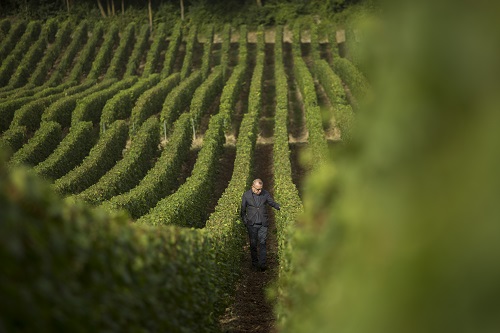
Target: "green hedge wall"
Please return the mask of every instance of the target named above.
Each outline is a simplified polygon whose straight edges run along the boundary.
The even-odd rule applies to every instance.
[[[27,22],[23,20],[19,20],[13,25],[8,34],[5,38],[0,41],[0,64],[4,63],[3,62],[15,47],[19,40],[19,36],[23,35],[25,31],[27,26]]]
[[[77,102],[85,97],[97,92],[99,92],[108,88],[118,81],[115,79],[109,79],[97,84],[92,81],[87,81],[83,84],[88,88],[84,90],[68,96],[62,96],[49,106],[45,110],[42,115],[42,120],[49,121],[55,121],[59,123],[64,127],[69,127],[71,124],[71,119],[73,112],[77,106]]]
[[[173,73],[173,69],[178,52],[179,47],[182,41],[182,27],[179,21],[173,29],[172,35],[170,37],[170,41],[168,45],[167,51],[166,51],[162,69],[161,72],[162,77],[167,77]]]
[[[341,129],[341,137],[343,141],[350,141],[352,137],[352,133],[355,120],[355,116],[351,106],[349,105],[341,80],[333,71],[325,60],[318,60],[315,64],[315,72],[318,80],[324,89],[332,105],[336,124]]]
[[[338,57],[334,57],[332,66],[334,70],[339,76],[347,85],[356,99],[358,100],[362,100],[369,94],[370,90],[370,86],[367,80],[363,74],[348,60],[344,58]]]
[[[153,42],[149,51],[147,54],[146,59],[145,67],[142,76],[146,77],[153,73],[158,72],[157,70],[160,62],[160,56],[162,51],[165,50],[167,44],[166,41],[166,27],[165,23],[160,23],[155,30],[155,34],[153,37]]]
[[[12,166],[18,166],[22,164],[35,165],[44,160],[57,146],[61,140],[62,136],[62,130],[60,124],[53,122],[43,122],[40,127],[40,128],[30,140],[12,156],[9,164]]]
[[[117,332],[208,332],[217,331],[217,323],[214,306],[217,296],[214,256],[209,239],[199,232],[178,228],[154,228],[131,224],[123,215],[109,214],[77,204],[62,201],[50,190],[49,186],[23,170],[17,169],[8,174],[2,162],[0,168],[0,209],[2,216],[0,227],[0,298],[0,320],[4,329],[8,331],[43,332],[60,331],[71,332],[94,332],[98,331]]]
[[[160,134],[158,120],[154,117],[150,117],[141,127],[132,142],[130,149],[126,151],[124,158],[120,161],[95,184],[76,196],[77,199],[85,201],[95,205],[127,191],[136,186],[152,166],[152,162],[159,154],[158,145]]]
[[[140,74],[138,72],[141,61],[149,45],[150,29],[148,24],[144,24],[140,30],[134,48],[130,57],[127,63],[124,75],[124,77],[131,76]]]
[[[187,39],[185,55],[180,73],[181,77],[181,80],[183,80],[189,76],[191,72],[192,68],[193,54],[193,50],[198,42],[197,33],[198,35],[198,27],[195,25],[191,25]]]
[[[56,191],[61,194],[73,194],[81,192],[96,182],[122,158],[122,154],[128,135],[128,127],[124,121],[120,120],[114,123],[99,139],[96,145],[90,151],[88,155],[81,164],[62,177],[56,180],[53,185]]]
[[[179,73],[176,73],[162,80],[155,86],[144,92],[138,99],[131,112],[130,120],[131,126],[131,134],[133,135],[145,120],[147,120],[150,116],[161,112],[162,106],[165,101],[166,96],[179,84],[180,78]]]
[[[128,59],[133,49],[135,41],[135,36],[136,24],[133,22],[127,25],[125,30],[122,34],[119,43],[118,47],[113,51],[114,55],[106,72],[105,78],[121,78],[127,65]]]
[[[13,126],[6,130],[0,138],[0,144],[2,149],[6,149],[11,154],[21,148],[25,141],[27,137],[27,130],[25,126]]]
[[[181,115],[189,105],[194,93],[202,82],[202,74],[199,70],[192,73],[191,76],[184,80],[168,94],[163,104],[160,116],[160,120],[161,124],[166,126],[168,130],[173,122]]]
[[[101,205],[107,210],[124,209],[135,219],[143,215],[162,198],[169,194],[174,189],[178,182],[177,177],[182,164],[185,159],[188,155],[192,141],[191,122],[188,114],[182,114],[175,123],[172,134],[169,140],[164,148],[160,157],[152,168],[140,182],[137,186],[130,191],[114,197]]]
[[[97,91],[78,100],[77,105],[72,115],[71,124],[73,125],[80,121],[91,121],[94,123],[98,123],[100,119],[102,111],[108,100],[121,91],[130,87],[137,81],[138,77],[131,77],[118,81],[109,87],[101,91]]]
[[[127,89],[122,90],[107,101],[102,111],[100,119],[101,127],[106,124],[106,126],[119,119],[125,119],[129,118],[133,108],[138,98],[147,90],[154,86],[159,82],[160,78],[159,74],[154,74],[146,78],[138,80],[134,85]]]
[[[41,30],[41,26],[40,22],[36,21],[31,21],[28,25],[25,32],[21,37],[17,43],[15,47],[9,55],[2,63],[0,70],[0,87],[3,87],[7,85],[9,81],[15,70],[30,47],[38,38],[40,34]]]
[[[206,79],[210,72],[211,64],[212,52],[214,33],[214,29],[213,25],[210,25],[206,30],[206,35],[207,41],[204,43],[203,48],[201,71],[203,75],[203,78]]]
[[[61,26],[57,32],[55,42],[48,47],[42,59],[32,74],[29,79],[29,86],[31,87],[38,86],[44,83],[47,77],[57,58],[61,55],[61,51],[67,47],[71,40],[71,33],[74,28],[70,20],[65,20],[61,25]],[[59,64],[60,67],[63,64]]]
[[[71,127],[69,132],[59,144],[55,150],[43,161],[36,166],[33,170],[38,174],[46,178],[54,180],[59,178],[66,174],[81,163],[83,159],[87,156],[90,150],[97,140],[97,131],[93,129],[93,124],[90,122],[79,122],[79,123]]]
[[[228,75],[227,70],[228,72],[229,56],[231,40],[231,28],[230,24],[225,24],[221,36],[222,40],[220,61],[220,65],[222,65],[223,74],[225,79],[227,79]]]
[[[87,45],[91,45],[95,45],[102,34],[102,27],[98,24],[92,32],[92,38],[88,41],[87,42],[88,36],[89,23],[84,19],[76,28],[72,36],[71,41],[64,53],[62,54],[60,62],[48,79],[43,85],[45,87],[52,87],[58,85],[62,82],[67,71],[72,64],[75,57],[80,49],[87,49]],[[78,58],[82,60],[84,55],[89,53],[88,51],[82,51],[82,55]]]
[[[40,35],[34,44],[30,46],[26,53],[23,57],[10,79],[7,88],[11,89],[20,87],[26,84],[38,64],[41,60],[47,47],[50,33],[59,27],[56,19],[50,18],[43,26]]]
[[[119,28],[117,24],[111,24],[108,30],[104,36],[104,40],[97,54],[95,59],[92,64],[90,71],[87,76],[87,79],[98,79],[99,77],[105,70],[109,65],[113,57],[115,45],[120,42],[119,33]]]

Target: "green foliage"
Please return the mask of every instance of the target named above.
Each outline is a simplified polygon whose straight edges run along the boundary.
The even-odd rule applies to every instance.
[[[147,49],[149,45],[150,28],[147,24],[143,24],[141,28],[138,37],[131,55],[127,63],[124,75],[125,77],[129,76],[138,75],[139,66],[142,58]]]
[[[333,57],[333,69],[345,83],[346,83],[357,100],[363,100],[369,93],[370,88],[369,84],[367,80],[361,72],[348,60],[344,58],[338,57]]]
[[[187,39],[186,46],[186,50],[184,58],[182,67],[180,72],[181,76],[181,80],[184,80],[191,72],[192,68],[193,50],[195,46],[198,42],[197,34],[198,32],[198,27],[196,26],[191,26],[189,32]]]
[[[154,166],[146,175],[135,188],[130,191],[114,197],[108,201],[103,203],[102,207],[108,210],[123,209],[127,211],[133,218],[138,218],[148,212],[151,206],[156,204],[159,200],[169,194],[174,189],[178,182],[177,177],[181,166],[188,154],[192,141],[191,122],[188,114],[182,114],[174,125],[173,131],[160,157]]]
[[[113,57],[114,50],[115,44],[119,42],[119,28],[116,23],[110,25],[109,29],[104,36],[104,40],[98,52],[90,70],[87,76],[88,79],[98,79],[104,70],[109,64]],[[125,47],[130,39],[130,38],[125,40]],[[122,53],[125,48],[126,47],[122,48]],[[119,57],[122,54],[117,53]]]
[[[9,81],[11,76],[14,72],[23,57],[33,42],[36,41],[40,34],[41,28],[41,23],[37,21],[33,21],[28,24],[25,32],[16,44],[13,50],[9,55],[2,63],[0,70],[0,87],[6,86]]]
[[[10,161],[10,167],[18,166],[22,164],[31,165],[35,165],[44,160],[57,146],[61,140],[62,134],[62,130],[60,124],[53,122],[43,122],[39,129],[27,143],[13,155]]]
[[[27,22],[23,20],[19,20],[13,25],[8,34],[0,43],[0,64],[2,64],[5,59],[10,53],[14,48],[19,39],[19,36],[23,35],[25,31],[27,26]]]
[[[108,69],[105,75],[106,78],[121,78],[123,74],[127,64],[127,58],[132,51],[135,41],[135,33],[136,25],[132,22],[127,26],[120,39],[118,47],[113,51],[114,55],[111,61]]]
[[[69,132],[59,144],[55,150],[42,162],[32,169],[38,174],[46,178],[53,179],[57,179],[61,177],[77,166],[85,158],[97,139],[97,136],[92,123],[82,121],[71,127]]]
[[[104,90],[97,91],[78,100],[77,105],[72,115],[71,124],[73,125],[80,121],[91,121],[94,123],[98,123],[100,119],[102,111],[108,100],[121,91],[130,87],[137,81],[137,77],[130,77],[119,81]]]
[[[143,72],[143,76],[145,77],[153,73],[157,73],[157,68],[159,65],[161,52],[166,48],[166,29],[164,23],[160,23],[156,29],[153,38],[153,42],[149,51],[147,54],[145,67]]]
[[[206,30],[206,41],[203,46],[203,50],[202,61],[201,70],[203,77],[203,79],[206,79],[210,72],[211,65],[212,49],[213,45],[214,29],[213,25],[210,25]]]
[[[98,142],[90,151],[88,155],[79,166],[75,168],[65,175],[54,182],[53,187],[59,193],[64,195],[78,193],[84,190],[99,180],[107,171],[111,169],[122,156],[122,151],[125,146],[128,130],[126,123],[121,120],[117,120],[106,132],[102,134]]]
[[[27,137],[27,130],[25,126],[11,126],[8,130],[3,133],[2,137],[0,137],[0,149],[5,149],[10,154],[11,154],[21,148],[25,141]]]
[[[151,167],[152,161],[158,154],[157,144],[160,136],[158,120],[154,117],[150,117],[147,121],[143,123],[137,134],[135,135],[130,148],[125,154],[123,159],[121,160],[95,184],[76,196],[77,199],[86,201],[95,205],[127,191],[136,186]]]
[[[61,83],[67,70],[71,66],[74,59],[79,50],[83,48],[83,50],[78,62],[75,67],[80,67],[83,71],[83,61],[85,61],[84,57],[90,55],[90,52],[94,52],[94,49],[102,35],[102,28],[99,24],[92,32],[92,37],[87,44],[88,25],[90,24],[84,19],[76,28],[69,45],[61,57],[61,61],[44,85],[45,87],[50,86],[55,86]]]
[[[216,331],[216,323],[212,314],[217,310],[213,307],[217,299],[215,255],[211,250],[214,246],[204,234],[190,230],[177,228],[153,228],[131,224],[123,215],[110,214],[74,203],[63,202],[50,189],[48,185],[21,169],[7,172],[2,162],[0,169],[0,209],[2,216],[0,227],[0,254],[2,282],[0,286],[0,319],[4,328],[9,331],[58,331],[77,332],[81,331],[136,332],[167,332],[186,331],[197,332]]]
[[[170,38],[163,65],[161,72],[162,77],[166,77],[172,74],[175,61],[178,51],[180,45],[182,41],[182,27],[180,21],[174,28]]]
[[[246,25],[242,25],[240,28],[239,45],[239,52],[238,57],[239,55],[238,63],[242,63],[246,64],[248,61],[247,42],[247,38],[248,30]]]
[[[70,95],[58,96],[57,100],[45,109],[42,115],[42,120],[47,121],[55,121],[59,123],[64,127],[69,127],[71,124],[71,119],[73,112],[77,106],[77,102],[85,97],[104,90],[117,82],[117,79],[109,79],[97,84],[92,81],[86,81],[82,86],[85,87],[78,92]]]
[[[127,89],[122,90],[107,101],[102,111],[100,119],[101,126],[110,124],[116,120],[129,118],[137,99],[147,90],[159,82],[160,78],[159,74],[154,74],[146,78],[138,80],[134,85]]]
[[[47,79],[47,74],[53,66],[56,60],[60,55],[62,50],[64,50],[71,40],[71,34],[73,26],[71,21],[68,20],[62,23],[56,34],[54,43],[48,47],[42,59],[32,74],[29,79],[29,86],[38,86],[45,82],[46,77]],[[63,64],[59,64],[60,67]]]
[[[20,62],[16,70],[11,77],[9,81],[8,87],[12,89],[25,85],[35,69],[37,65],[44,55],[51,34],[57,31],[58,25],[56,19],[52,18],[47,21],[43,26],[40,34],[37,40],[29,49]]]
[[[49,110],[48,108],[51,104],[65,96],[71,96],[87,89],[94,85],[94,82],[89,81],[81,85],[72,87],[65,90],[64,87],[58,87],[54,89],[53,94],[43,97],[35,95],[35,99],[16,110],[11,125],[27,126],[32,131],[36,130],[40,125],[40,121],[44,112]]]
[[[6,130],[9,126],[12,120],[17,109],[18,109],[29,102],[33,101],[36,98],[32,97],[25,97],[21,98],[3,101],[0,105],[0,131],[2,132]]]
[[[345,92],[340,79],[333,71],[325,60],[320,60],[315,62],[315,74],[326,93],[332,105],[336,124],[340,128],[343,141],[348,141],[351,139],[355,118],[352,108],[349,104],[345,95]]]
[[[131,112],[130,120],[131,126],[130,130],[132,135],[133,135],[141,124],[152,115],[160,113],[166,97],[179,83],[180,79],[180,73],[176,73],[162,80],[155,86],[144,92],[137,100]]]
[[[196,90],[200,85],[202,81],[202,74],[199,70],[192,73],[191,76],[184,80],[167,95],[161,111],[160,120],[161,124],[166,126],[168,130],[173,122],[181,115],[189,105],[191,98]]]
[[[220,60],[220,64],[222,67],[224,78],[227,79],[228,75],[229,56],[231,39],[231,26],[228,24],[226,24],[223,29],[221,37],[222,38],[221,55]]]
[[[204,82],[197,88],[193,95],[189,109],[191,118],[195,124],[199,124],[200,119],[203,114],[210,106],[213,102],[216,96],[220,94],[223,88],[224,84],[221,66],[217,66]]]

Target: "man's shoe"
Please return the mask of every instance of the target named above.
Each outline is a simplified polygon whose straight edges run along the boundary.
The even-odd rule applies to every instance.
[[[252,265],[251,268],[252,271],[260,271],[260,267],[256,265]]]

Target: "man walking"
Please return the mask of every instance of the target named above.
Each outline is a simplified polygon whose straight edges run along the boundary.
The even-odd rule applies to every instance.
[[[278,203],[274,202],[269,192],[263,189],[263,183],[261,179],[255,179],[250,190],[243,193],[240,214],[243,222],[246,226],[248,232],[250,243],[250,249],[253,269],[262,271],[266,270],[266,245],[267,231],[269,224],[267,218],[267,213],[265,203],[280,211],[280,206]],[[259,244],[258,253],[257,252],[257,244]]]

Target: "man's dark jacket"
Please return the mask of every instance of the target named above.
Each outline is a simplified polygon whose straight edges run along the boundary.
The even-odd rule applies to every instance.
[[[240,212],[241,218],[243,222],[247,225],[253,225],[258,222],[262,223],[263,226],[267,227],[269,223],[267,219],[267,212],[265,204],[267,204],[273,207],[278,210],[280,209],[279,204],[274,201],[268,191],[264,190],[261,191],[260,195],[253,194],[251,189],[243,193]],[[254,197],[258,197],[259,197],[256,201]]]

